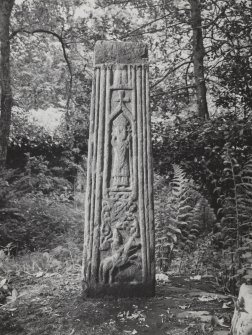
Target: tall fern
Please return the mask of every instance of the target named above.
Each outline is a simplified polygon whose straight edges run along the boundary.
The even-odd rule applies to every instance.
[[[172,215],[170,219],[181,231],[180,237],[180,241],[184,242],[184,244],[188,243],[187,237],[189,233],[188,229],[189,223],[191,219],[193,209],[190,204],[189,193],[189,179],[187,178],[185,173],[181,167],[175,164],[173,166],[174,172],[174,176],[171,184],[172,186],[173,203],[172,204]]]
[[[201,196],[194,207],[192,221],[191,232],[197,235],[202,234],[200,233],[208,234],[212,229],[213,225],[216,221],[216,216],[213,209],[210,205],[208,201],[205,197]]]
[[[172,184],[173,186],[172,191],[176,201],[175,211],[174,211],[176,219],[177,224],[181,231],[180,239],[180,247],[186,251],[190,251],[196,247],[195,241],[206,226],[212,224],[215,219],[215,216],[208,202],[199,192],[196,188],[195,183],[187,178],[185,173],[181,167],[174,165],[174,178]]]
[[[231,262],[232,275],[229,276],[233,284],[239,284],[242,277],[247,281],[252,280],[252,275],[250,270],[252,267],[251,235],[252,217],[252,158],[245,164],[243,168],[239,165],[236,159],[230,153],[227,146],[224,156],[224,175],[221,181],[221,186],[217,187],[215,191],[219,193],[218,201],[220,205],[219,211],[221,214],[221,229],[223,237],[223,246]],[[235,287],[230,288],[234,291]]]
[[[159,185],[156,185],[155,204],[155,208],[156,212],[155,221],[156,223],[155,230],[156,246],[155,244],[156,258],[156,262],[159,270],[163,271],[167,271],[172,259],[173,249],[177,242],[177,236],[181,233],[177,226],[175,221],[172,221],[172,200],[171,188],[165,184],[163,179],[161,184],[159,181]]]
[[[169,186],[160,187],[160,182],[156,184],[156,201],[155,205],[156,211],[156,258],[158,266],[161,270],[167,270],[177,250],[183,250],[182,256],[185,252],[189,252],[196,246],[195,241],[204,228],[204,223],[212,221],[214,215],[206,199],[197,191],[193,182],[186,177],[186,174],[180,166],[173,164],[174,174],[172,181]]]

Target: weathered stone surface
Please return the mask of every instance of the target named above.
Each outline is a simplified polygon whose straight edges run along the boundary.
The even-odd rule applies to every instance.
[[[140,44],[116,42],[97,42],[95,49],[95,63],[90,120],[89,145],[84,233],[83,283],[86,294],[90,296],[109,295],[125,296],[140,295],[153,295],[155,278],[154,261],[153,189],[151,142],[149,104],[149,89],[148,68],[145,57],[147,56],[146,46]]]
[[[95,64],[112,63],[132,64],[137,63],[141,63],[147,60],[148,54],[147,46],[143,43],[124,42],[110,41],[98,41],[95,46]]]
[[[243,284],[240,288],[238,299],[236,303],[234,314],[232,320],[231,331],[231,335],[252,335],[252,285],[249,285]]]

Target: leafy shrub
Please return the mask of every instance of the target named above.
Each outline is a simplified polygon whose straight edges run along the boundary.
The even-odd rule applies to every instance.
[[[196,116],[181,118],[177,117],[174,121],[160,124],[156,123],[153,124],[154,142],[154,166],[158,174],[168,176],[170,181],[173,177],[172,164],[177,164],[181,166],[186,173],[186,175],[191,177],[198,184],[200,193],[209,200],[210,204],[214,209],[216,215],[219,207],[217,200],[217,195],[213,192],[215,188],[213,180],[219,181],[223,176],[224,165],[223,162],[223,155],[225,151],[225,144],[230,143],[230,149],[233,153],[238,163],[242,166],[247,161],[252,153],[252,113],[249,113],[247,117],[241,118],[238,113],[228,112],[214,116],[209,120],[202,120]],[[158,137],[154,136],[158,133]]]
[[[0,180],[0,219],[0,249],[12,242],[15,247],[13,253],[23,249],[34,250],[42,250],[49,249],[60,243],[63,235],[69,229],[74,226],[80,236],[78,239],[84,237],[78,232],[82,231],[82,217],[81,213],[73,209],[72,203],[73,195],[72,184],[65,179],[53,176],[48,168],[47,163],[42,157],[29,159],[29,164],[26,165],[25,171],[11,170],[1,171]]]
[[[34,250],[44,248],[50,245],[51,240],[58,234],[62,233],[65,229],[66,222],[62,221],[62,217],[53,216],[50,212],[50,204],[43,199],[39,199],[39,197],[35,197],[34,199],[25,198],[16,202],[20,212],[23,214],[22,221],[10,215],[5,215],[5,218],[1,221],[0,228],[0,245],[3,246],[11,242],[15,244],[17,250],[24,249]]]
[[[55,137],[48,134],[44,128],[30,123],[27,131],[27,125],[25,124],[22,134],[20,134],[20,130],[13,133],[10,140],[10,144],[8,148],[7,163],[8,168],[16,168],[24,170],[27,164],[36,165],[41,169],[42,167],[42,159],[46,164],[45,168],[50,171],[53,176],[61,177],[68,180],[73,183],[77,170],[83,159],[83,155],[87,154],[87,146],[86,142],[72,143],[72,139],[64,133],[64,136],[55,134]]]

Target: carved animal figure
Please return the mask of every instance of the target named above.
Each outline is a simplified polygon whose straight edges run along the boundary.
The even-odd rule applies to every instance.
[[[134,220],[132,224],[132,234],[125,243],[126,244],[121,244],[122,242],[120,235],[119,229],[120,225],[116,225],[114,229],[113,234],[114,239],[111,246],[112,248],[112,255],[105,258],[101,261],[100,268],[100,279],[103,283],[107,283],[112,284],[114,281],[114,276],[115,270],[121,268],[122,266],[129,265],[136,263],[137,256],[136,254],[137,250],[141,247],[140,243],[138,244],[134,244],[136,238],[139,237],[139,226],[137,220]]]

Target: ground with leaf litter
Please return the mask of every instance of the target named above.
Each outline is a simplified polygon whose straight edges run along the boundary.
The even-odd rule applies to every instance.
[[[73,266],[67,273],[39,272],[32,274],[27,273],[17,277],[9,277],[8,281],[9,297],[0,308],[0,335],[10,334],[17,335],[86,335],[139,334],[160,335],[167,334],[173,335],[186,334],[190,335],[203,334],[227,335],[233,311],[233,303],[232,298],[223,294],[216,283],[213,277],[205,277],[196,276],[188,277],[169,275],[158,275],[156,296],[152,298],[96,299],[83,299],[80,295],[80,286],[79,267]]]

